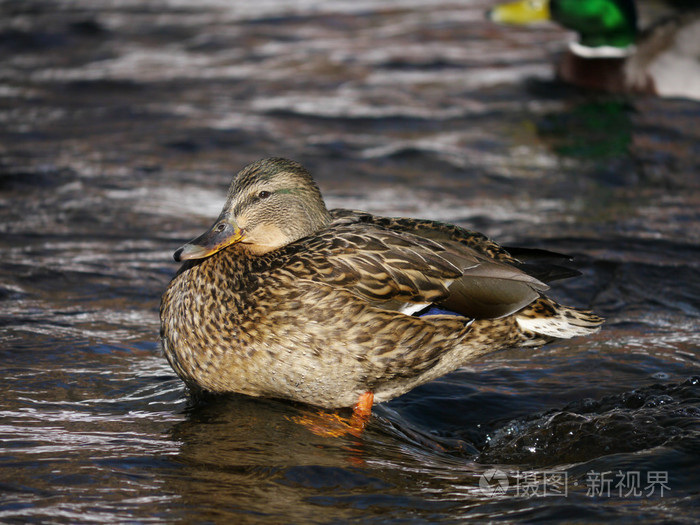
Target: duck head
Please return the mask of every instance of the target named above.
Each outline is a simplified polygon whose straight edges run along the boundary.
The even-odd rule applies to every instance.
[[[330,223],[331,218],[323,200],[320,191],[307,170],[297,162],[281,158],[268,158],[248,165],[235,176],[231,184],[223,210],[211,228],[205,233],[179,248],[174,254],[175,261],[206,258],[233,244],[239,244],[252,254],[260,255],[276,249],[323,229]]]
[[[600,47],[625,48],[634,44],[637,36],[637,13],[634,0],[520,0],[497,6],[487,14],[495,22],[509,24],[526,24],[546,20],[553,20],[561,25],[579,33],[579,45],[591,48]]]

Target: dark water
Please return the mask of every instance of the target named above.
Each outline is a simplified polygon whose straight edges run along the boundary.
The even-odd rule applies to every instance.
[[[232,1],[0,1],[0,442],[0,523],[174,522],[307,523],[454,523],[466,521],[694,522],[700,513],[700,176],[700,103],[686,100],[627,99],[585,93],[551,82],[550,61],[568,35],[552,27],[518,31],[489,25],[481,16],[489,1],[237,2]],[[558,300],[594,309],[609,320],[598,335],[551,345],[535,352],[515,350],[494,355],[377,408],[362,436],[322,437],[294,421],[316,414],[315,408],[238,396],[192,403],[159,352],[157,309],[160,295],[176,269],[170,254],[218,215],[230,176],[248,162],[270,155],[292,156],[313,170],[331,206],[356,207],[383,214],[445,219],[482,231],[502,242],[573,253],[583,277],[555,286]]]

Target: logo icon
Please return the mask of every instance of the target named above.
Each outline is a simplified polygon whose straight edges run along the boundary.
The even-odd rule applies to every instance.
[[[482,494],[488,497],[496,497],[505,495],[509,486],[508,476],[502,471],[497,469],[490,469],[482,474],[479,479],[479,488]]]

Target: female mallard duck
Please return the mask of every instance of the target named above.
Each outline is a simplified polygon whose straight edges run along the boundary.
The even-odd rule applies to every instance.
[[[234,177],[223,210],[210,230],[175,251],[175,261],[186,261],[163,294],[160,313],[162,346],[169,363],[185,383],[196,390],[284,398],[328,408],[350,407],[360,400],[371,408],[372,399],[387,401],[482,356],[507,347],[541,345],[552,340],[594,333],[603,321],[592,313],[561,306],[541,294],[549,286],[527,272],[527,267],[485,236],[448,224],[425,220],[380,217],[357,211],[328,210],[312,177],[298,162],[273,157],[247,166]],[[522,253],[538,255],[543,251],[532,250]]]
[[[643,32],[638,31],[635,0],[521,0],[501,5],[489,12],[489,18],[500,23],[523,24],[550,19],[578,33],[580,40],[571,43],[558,68],[558,75],[564,81],[587,88],[619,93],[623,92],[653,94],[665,97],[682,97],[700,100],[700,11],[689,11],[657,22]]]

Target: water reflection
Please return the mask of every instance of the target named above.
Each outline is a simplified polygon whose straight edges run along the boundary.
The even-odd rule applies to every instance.
[[[629,115],[633,109],[627,101],[604,100],[600,102],[587,102],[575,106],[568,111],[544,115],[538,125],[538,134],[547,142],[551,143],[553,149],[558,155],[582,158],[594,161],[627,155],[632,141],[633,126]]]
[[[326,507],[324,520],[362,516],[357,507],[381,509],[387,513],[397,506],[413,508],[415,512],[440,509],[448,506],[437,498],[432,504],[410,493],[418,480],[431,480],[434,476],[452,478],[451,469],[458,465],[469,465],[467,460],[456,460],[441,452],[442,462],[436,458],[437,445],[426,450],[416,441],[397,442],[398,431],[381,416],[375,417],[367,433],[361,436],[321,437],[294,421],[312,415],[316,409],[276,401],[254,400],[240,396],[220,397],[189,410],[186,420],[174,427],[172,437],[181,444],[178,460],[184,464],[186,476],[173,480],[175,491],[186,494],[183,504],[225,514],[238,512],[290,519],[308,519],[312,516],[305,503]]]

